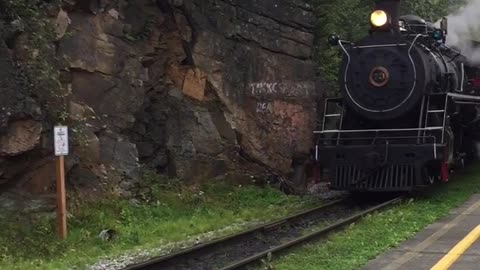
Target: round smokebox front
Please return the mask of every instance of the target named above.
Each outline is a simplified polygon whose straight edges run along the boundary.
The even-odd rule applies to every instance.
[[[418,71],[415,65],[415,55],[416,50],[411,50],[412,55],[408,54],[409,46],[397,47],[389,47],[364,48],[353,48],[350,52],[351,55],[350,64],[344,63],[342,75],[345,82],[343,90],[349,106],[363,116],[370,119],[390,119],[398,117],[409,111],[419,101],[419,96],[415,79],[418,78]]]

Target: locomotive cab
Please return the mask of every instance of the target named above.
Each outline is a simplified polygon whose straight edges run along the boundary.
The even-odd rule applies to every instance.
[[[344,41],[337,37],[330,38],[329,42],[337,44],[344,53],[339,74],[341,97],[326,100],[322,128],[315,132],[315,146],[312,150],[312,158],[316,165],[327,170],[330,177],[331,189],[362,191],[408,191],[431,184],[436,180],[448,181],[449,170],[471,150],[470,140],[465,135],[473,113],[477,114],[480,103],[480,97],[464,93],[465,72],[463,63],[459,53],[445,45],[446,21],[442,21],[442,28],[436,28],[434,24],[414,15],[399,16],[400,0],[384,0],[377,3],[370,16],[371,27],[367,35],[355,43]]]

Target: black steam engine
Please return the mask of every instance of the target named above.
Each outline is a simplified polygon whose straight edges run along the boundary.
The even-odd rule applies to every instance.
[[[315,132],[316,143],[312,153],[314,164],[328,171],[331,189],[359,191],[409,191],[419,187],[425,187],[437,181],[448,181],[451,171],[476,155],[472,130],[480,119],[480,96],[469,86],[466,73],[468,68],[466,59],[460,53],[446,45],[447,21],[443,20],[439,28],[415,15],[399,16],[400,0],[378,1],[370,17],[371,29],[366,37],[354,43],[332,36],[329,41],[333,45],[337,45],[344,54],[340,72],[341,97],[326,99],[322,129]]]

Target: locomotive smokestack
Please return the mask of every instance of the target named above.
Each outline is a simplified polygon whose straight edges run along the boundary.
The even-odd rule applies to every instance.
[[[375,10],[381,10],[385,11],[388,15],[390,19],[390,29],[394,29],[393,30],[398,32],[399,30],[400,2],[400,0],[377,0],[376,3]]]

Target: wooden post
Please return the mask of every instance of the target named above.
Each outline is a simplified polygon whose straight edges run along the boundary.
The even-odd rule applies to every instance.
[[[58,231],[59,235],[62,240],[65,240],[67,236],[67,228],[66,205],[66,200],[65,179],[65,175],[64,156],[57,156],[56,166],[57,184],[56,183],[57,189],[57,209]]]
[[[65,176],[65,165],[64,156],[68,154],[69,150],[68,141],[68,127],[64,126],[56,126],[54,129],[54,139],[55,155],[57,156],[56,165],[56,173],[57,181],[56,179],[57,195],[57,210],[58,232],[61,239],[64,240],[67,238],[67,222],[66,199]]]

